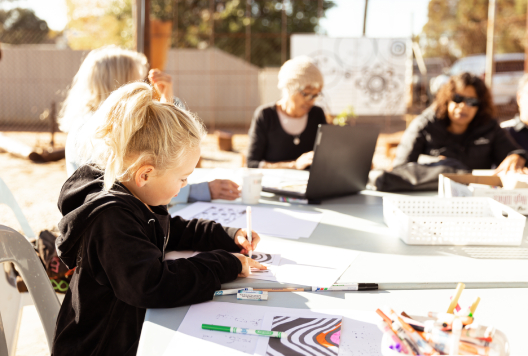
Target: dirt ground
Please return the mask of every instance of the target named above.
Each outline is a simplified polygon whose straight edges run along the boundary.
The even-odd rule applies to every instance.
[[[28,220],[30,225],[36,234],[45,229],[55,230],[61,215],[57,207],[57,203],[60,190],[67,177],[64,160],[47,163],[36,163],[12,156],[7,153],[0,153],[0,163],[1,169],[0,178],[7,184]],[[243,165],[243,156],[242,152],[246,152],[248,143],[248,136],[244,134],[236,134],[233,138],[233,152],[219,151],[216,135],[208,135],[202,145],[202,154],[201,167],[206,168],[220,167],[225,168],[237,168]],[[3,134],[31,146],[46,146],[50,140],[50,133],[3,132]],[[374,159],[374,166],[381,169],[390,165],[390,159],[385,156],[386,148],[384,144],[391,135],[381,135]],[[7,206],[0,204],[0,223],[14,228],[20,231],[20,227],[13,213]],[[67,134],[57,133],[55,137],[56,146],[64,146]]]

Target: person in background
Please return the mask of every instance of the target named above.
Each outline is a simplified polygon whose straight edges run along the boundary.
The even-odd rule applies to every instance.
[[[173,217],[168,213],[167,205],[186,183],[188,176],[193,172],[200,157],[200,145],[206,131],[198,119],[189,112],[169,103],[162,103],[154,99],[154,89],[146,83],[134,82],[123,86],[113,92],[95,113],[92,119],[95,130],[94,139],[100,141],[89,150],[81,149],[81,154],[91,156],[90,164],[83,165],[66,181],[61,190],[58,205],[63,217],[59,224],[60,235],[56,243],[59,257],[70,269],[75,267],[75,272],[58,315],[52,350],[53,356],[98,355],[136,355],[146,310],[150,308],[171,308],[211,300],[221,285],[237,278],[249,276],[251,267],[264,270],[265,266],[244,255],[257,247],[261,237],[253,231],[251,244],[247,238],[248,230],[222,226],[214,221],[201,219],[185,220],[178,216]],[[182,250],[203,251],[193,257],[170,260],[165,259],[165,252]]]
[[[247,161],[247,166],[251,168],[286,168],[303,170],[309,167],[313,160],[313,150],[318,126],[327,122],[322,108],[314,105],[315,101],[321,93],[324,84],[322,74],[309,57],[305,56],[300,56],[285,62],[278,74],[278,87],[282,92],[282,99],[274,103],[261,106],[255,111],[249,132],[249,147]]]
[[[170,102],[185,108],[181,100],[173,96],[172,81],[171,76],[156,69],[148,71],[148,63],[146,57],[142,54],[111,45],[91,51],[84,60],[73,80],[71,87],[60,111],[59,120],[61,130],[68,133],[65,150],[67,175],[69,176],[84,163],[79,153],[79,148],[90,135],[86,123],[89,122],[94,112],[114,90],[127,83],[143,80],[148,75],[148,80],[152,83],[160,97],[160,102]],[[172,203],[203,201],[209,201],[213,199],[219,199],[234,200],[240,196],[238,185],[230,180],[213,180],[213,181],[190,185],[183,189],[177,197],[173,199]]]
[[[483,80],[467,72],[453,77],[439,90],[434,103],[412,122],[405,132],[398,147],[393,166],[397,166],[410,162],[417,162],[420,155],[434,156],[439,159],[450,158],[457,160],[470,169],[490,169],[496,165],[495,173],[506,171],[522,171],[526,161],[526,151],[517,145],[506,132],[501,129],[494,117],[494,108],[490,93]]]
[[[519,83],[517,93],[517,101],[519,109],[519,114],[512,119],[501,123],[501,127],[507,131],[516,142],[519,145],[524,149],[528,151],[528,80],[528,74],[524,74]]]

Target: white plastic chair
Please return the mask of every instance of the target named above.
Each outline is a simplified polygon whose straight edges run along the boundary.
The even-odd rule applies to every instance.
[[[45,332],[50,352],[54,335],[56,321],[60,308],[60,304],[42,264],[37,256],[33,247],[23,235],[8,227],[0,225],[0,267],[3,263],[10,262],[14,263],[26,284],[37,310]],[[15,355],[18,333],[21,317],[23,299],[22,294],[18,292],[13,280],[9,280],[1,268],[0,282],[0,356]]]
[[[36,237],[21,209],[13,195],[8,187],[0,177],[0,203],[6,204],[8,206],[12,209],[26,237],[30,239]]]

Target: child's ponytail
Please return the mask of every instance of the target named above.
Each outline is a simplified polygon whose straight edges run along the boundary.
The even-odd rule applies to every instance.
[[[182,155],[190,149],[198,147],[205,133],[204,127],[192,114],[173,105],[161,103],[153,99],[153,89],[150,85],[140,82],[135,82],[124,86],[114,91],[97,111],[94,116],[95,131],[93,148],[89,160],[105,170],[104,183],[104,190],[108,191],[116,181],[129,181],[140,166],[146,164],[150,164],[162,171],[174,165]]]

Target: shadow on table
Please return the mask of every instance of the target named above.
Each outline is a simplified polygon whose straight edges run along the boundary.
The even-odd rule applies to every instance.
[[[395,233],[387,227],[383,219],[382,205],[356,205],[352,204],[337,206],[333,204],[324,205],[325,215],[310,238],[295,240],[301,243],[315,244],[365,252],[393,254],[415,256],[437,256],[454,255],[476,259],[493,259],[528,260],[528,238],[525,230],[523,241],[520,246],[467,246],[429,245],[407,245]],[[315,206],[311,209],[315,211],[322,209]]]

